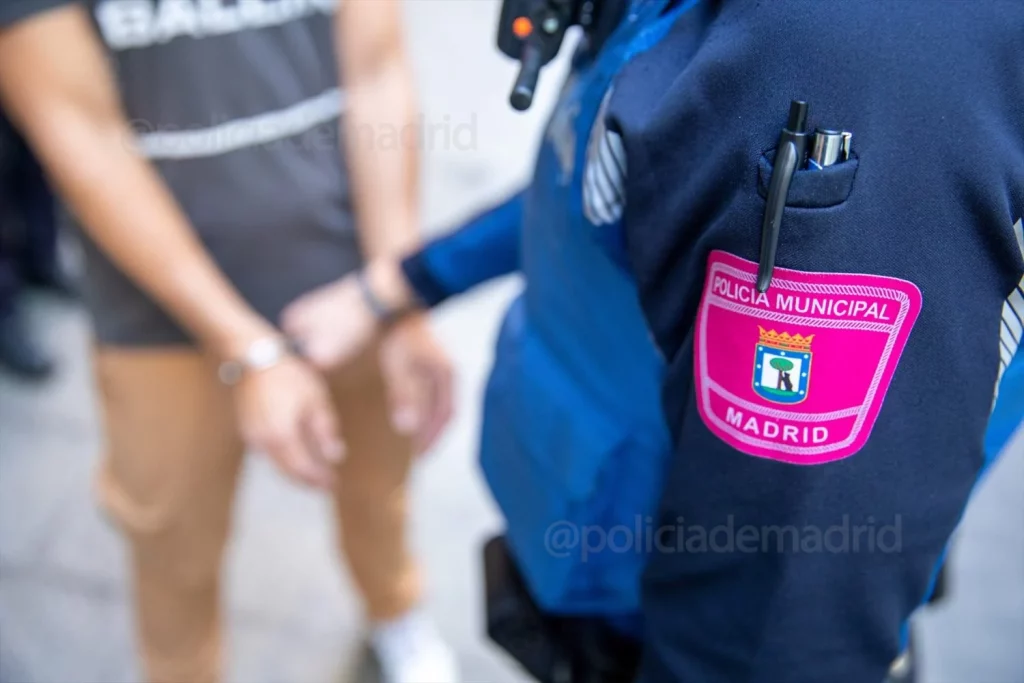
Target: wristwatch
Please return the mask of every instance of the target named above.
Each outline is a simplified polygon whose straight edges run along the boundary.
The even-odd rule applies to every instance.
[[[283,337],[266,337],[257,340],[252,343],[241,357],[227,360],[221,363],[218,368],[218,377],[222,383],[228,386],[236,386],[247,372],[261,371],[272,367],[296,352],[295,346]]]

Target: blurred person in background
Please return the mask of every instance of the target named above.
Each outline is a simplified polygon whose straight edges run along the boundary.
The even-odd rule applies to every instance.
[[[72,6],[53,0],[5,1],[0,36],[0,96],[88,235],[86,291],[96,331],[96,368],[106,428],[107,456],[98,482],[103,505],[129,539],[139,637],[147,679],[157,683],[221,681],[221,567],[239,471],[245,447],[268,454],[289,477],[334,495],[344,553],[366,603],[371,643],[388,682],[454,681],[455,660],[423,610],[421,581],[405,539],[405,486],[415,451],[429,445],[450,409],[450,371],[421,317],[407,318],[391,334],[404,342],[381,363],[373,346],[342,369],[323,374],[298,357],[275,325],[280,311],[289,301],[358,267],[363,258],[404,252],[418,242],[418,164],[416,144],[376,145],[413,125],[416,113],[410,69],[403,46],[398,1],[346,2],[336,14],[332,2],[243,3],[115,0]],[[431,359],[429,374],[420,373],[401,396],[389,395],[381,372],[415,362],[413,356]],[[430,397],[428,408],[410,410],[423,397]]]
[[[0,366],[20,376],[31,378],[41,378],[49,375],[53,368],[52,358],[31,327],[23,309],[22,296],[26,285],[38,287],[65,297],[74,296],[75,290],[57,256],[57,235],[56,204],[43,171],[25,141],[4,117],[0,116]]]

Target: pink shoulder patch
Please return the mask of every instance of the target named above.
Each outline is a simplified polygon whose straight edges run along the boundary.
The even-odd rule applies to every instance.
[[[695,378],[700,415],[710,430],[728,444],[746,454],[794,464],[815,465],[846,458],[856,453],[866,443],[922,303],[920,290],[911,282],[883,276],[836,273],[813,273],[776,268],[769,291],[761,295],[755,288],[757,264],[722,251],[713,251],[709,256],[706,280],[697,322],[695,342]]]

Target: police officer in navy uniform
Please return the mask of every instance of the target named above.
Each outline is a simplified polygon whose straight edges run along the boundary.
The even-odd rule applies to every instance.
[[[702,530],[730,529],[729,542],[705,552],[655,553],[644,580],[645,650],[639,680],[762,683],[879,682],[906,641],[908,618],[932,591],[937,569],[973,488],[1003,443],[1022,389],[1014,358],[1021,339],[1024,183],[1024,5],[1013,1],[843,3],[710,1],[681,16],[666,39],[631,62],[616,80],[606,123],[623,150],[624,240],[647,322],[668,365],[662,396],[675,451],[663,491],[658,521]],[[827,164],[814,163],[815,145],[828,143],[835,130],[841,152]],[[794,379],[793,391],[776,383],[782,370]]]
[[[503,365],[530,357],[528,344],[507,342],[512,329],[540,330],[541,348],[574,349],[553,367],[590,368],[590,377],[612,377],[638,357],[624,354],[594,366],[604,336],[591,330],[585,344],[567,345],[578,317],[567,317],[551,280],[582,303],[609,283],[606,261],[618,262],[636,279],[645,320],[668,369],[661,392],[675,456],[664,482],[657,530],[671,529],[682,540],[653,554],[645,582],[642,681],[882,681],[894,660],[893,676],[903,676],[907,618],[932,591],[948,540],[977,478],[990,461],[980,449],[995,389],[1020,340],[1019,284],[1024,264],[1019,218],[1024,211],[1024,162],[1020,68],[1000,68],[1003,59],[1020,67],[1021,8],[999,1],[932,17],[927,1],[843,11],[842,21],[822,16],[820,3],[781,2],[759,8],[743,0],[690,1],[660,7],[675,23],[667,38],[636,54],[606,90],[590,131],[586,167],[571,166],[581,126],[556,134],[581,86],[568,85],[540,156],[562,164],[563,174],[538,171],[528,195],[559,198],[522,221],[522,195],[402,263],[402,276],[369,273],[362,295],[385,317],[416,300],[431,305],[494,275],[525,267],[528,281],[525,303],[514,306],[499,346],[484,430],[484,466],[509,522],[511,551],[541,608],[557,608],[558,586],[516,534],[542,545],[526,511],[547,506],[542,498],[518,505],[511,486],[530,463],[529,448],[516,449],[517,423],[542,414],[523,401],[518,412],[500,410],[500,399],[524,383],[503,382]],[[806,120],[782,139],[801,149],[780,202],[775,167],[788,106],[796,97],[810,100],[813,127],[839,128],[816,148]],[[351,341],[322,329],[311,342],[327,360]],[[330,329],[330,308],[344,298],[338,289],[304,312]],[[568,463],[588,462],[596,454],[573,444]],[[562,177],[582,194],[579,206],[564,197]],[[601,384],[559,384],[561,394],[576,385],[599,397]],[[624,396],[643,396],[630,382],[618,382]],[[1003,383],[1003,395],[1019,393],[1010,373]],[[966,35],[987,37],[985,49],[976,51]],[[487,437],[509,445],[497,459]],[[840,141],[827,160],[821,156],[832,136]],[[539,444],[550,431],[525,432]],[[582,213],[587,237],[572,227]],[[635,331],[609,312],[625,335]],[[793,149],[778,160],[794,163]]]

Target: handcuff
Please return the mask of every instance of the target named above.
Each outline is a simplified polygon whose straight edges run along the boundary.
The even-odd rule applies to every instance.
[[[231,387],[236,386],[248,372],[258,372],[271,368],[291,356],[300,357],[304,355],[301,345],[298,341],[284,336],[269,336],[254,341],[241,356],[221,362],[217,370],[217,375],[222,384]],[[353,273],[363,301],[381,326],[390,326],[418,308],[413,300],[401,307],[394,307],[387,304],[377,295],[370,284],[365,267]]]
[[[404,306],[393,307],[384,302],[374,291],[369,281],[365,267],[358,270],[355,274],[356,282],[364,302],[371,311],[381,325],[388,326],[417,309],[416,303],[411,301]]]

